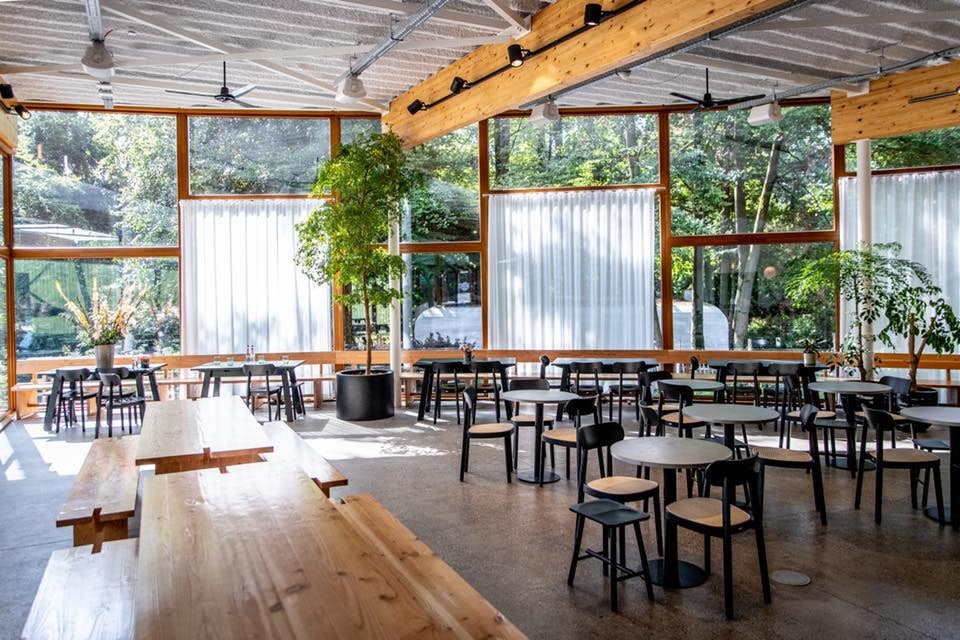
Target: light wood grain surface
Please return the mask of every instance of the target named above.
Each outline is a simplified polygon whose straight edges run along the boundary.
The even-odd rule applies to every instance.
[[[288,461],[300,468],[310,476],[321,490],[328,496],[331,488],[348,485],[348,479],[298,434],[285,423],[276,421],[263,424],[263,428],[274,447],[274,452],[262,455],[265,461]]]
[[[134,613],[134,597],[137,578],[137,559],[138,539],[131,539],[104,543],[101,553],[93,554],[90,546],[61,549],[52,553],[21,637],[35,640],[56,638],[62,640],[120,640],[133,637]]]
[[[138,465],[155,464],[157,474],[260,460],[257,454],[273,451],[273,447],[260,425],[237,395],[190,400],[178,400],[150,403],[145,413],[136,460]]]
[[[287,463],[266,462],[233,468],[226,475],[213,470],[149,477],[144,483],[139,573],[141,577],[136,600],[136,637],[141,638],[418,638],[475,637],[456,608],[446,606],[447,594],[426,595],[434,590],[394,561],[385,561],[382,550],[329,501],[303,471]]]

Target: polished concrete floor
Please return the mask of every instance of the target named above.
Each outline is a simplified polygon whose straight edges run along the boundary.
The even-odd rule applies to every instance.
[[[868,478],[864,511],[853,510],[854,482],[846,471],[827,469],[825,478],[829,525],[821,527],[814,511],[810,479],[803,472],[778,469],[768,471],[766,498],[766,536],[770,570],[787,569],[809,574],[813,583],[804,587],[773,585],[773,604],[762,603],[754,536],[740,535],[734,542],[735,622],[723,619],[720,545],[714,544],[713,574],[703,586],[686,590],[655,589],[656,602],[650,604],[639,579],[625,583],[618,614],[611,614],[599,562],[581,562],[574,588],[565,584],[575,519],[568,509],[577,497],[573,481],[564,481],[541,488],[517,482],[506,484],[500,444],[474,444],[466,483],[457,480],[460,428],[453,420],[417,422],[415,413],[404,411],[388,421],[358,424],[339,421],[326,409],[294,423],[295,428],[349,477],[351,485],[333,495],[370,491],[531,638],[737,637],[742,638],[960,638],[960,535],[911,510],[906,472],[890,472],[886,475],[883,524],[877,527],[873,519],[873,474]],[[54,520],[93,437],[70,428],[57,435],[46,433],[37,422],[14,423],[0,433],[0,638],[18,637],[51,550],[71,545],[70,530],[54,528]],[[702,564],[702,544],[698,536],[681,532],[681,556]],[[751,432],[751,441],[760,444],[775,441],[770,431]],[[531,433],[527,431],[521,445],[521,466],[529,460]],[[649,553],[656,555],[652,524],[643,527]],[[599,544],[599,530],[587,526],[585,543]]]

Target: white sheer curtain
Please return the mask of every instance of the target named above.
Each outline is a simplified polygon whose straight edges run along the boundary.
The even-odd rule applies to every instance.
[[[936,283],[943,289],[945,300],[960,313],[960,253],[957,246],[960,239],[960,171],[944,171],[940,172],[909,173],[874,176],[872,180],[873,200],[873,217],[872,230],[874,243],[899,242],[903,248],[902,256],[927,266]],[[840,181],[841,215],[841,246],[846,249],[856,247],[859,243],[856,178],[847,178]]]
[[[548,349],[599,349],[652,348],[654,344],[654,191],[645,189],[524,193],[490,196],[488,227],[489,275],[488,279],[490,343],[491,348]]]
[[[310,210],[318,206],[317,201],[305,199],[259,200],[181,200],[183,259],[183,353],[243,353],[248,343],[260,352],[327,350],[331,348],[331,322],[332,308],[329,287],[312,284],[294,264],[293,258],[297,244],[294,224],[304,219]]]

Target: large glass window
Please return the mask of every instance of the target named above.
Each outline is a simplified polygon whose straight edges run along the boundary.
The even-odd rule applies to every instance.
[[[426,349],[453,348],[465,343],[480,347],[482,343],[482,325],[480,271],[480,255],[475,253],[459,253],[455,254],[408,254],[404,256],[408,266],[404,284],[403,323],[404,347],[410,349]]]
[[[143,353],[178,352],[180,343],[179,290],[179,269],[177,259],[100,259],[16,260],[15,265],[16,344],[18,357],[78,355],[92,353],[92,347],[84,341],[76,326],[67,316],[64,301],[55,286],[59,283],[65,295],[88,310],[94,285],[115,304],[121,286],[146,293],[132,322],[127,338],[119,347],[121,353]]]
[[[123,114],[47,111],[38,111],[19,125],[19,144],[14,169],[14,219],[15,243],[20,246],[66,247],[133,245],[175,245],[177,241],[176,136],[174,117]]]
[[[9,407],[9,363],[7,323],[8,313],[6,305],[7,284],[6,271],[7,264],[5,260],[0,260],[0,417],[4,415]]]
[[[878,139],[871,141],[871,165],[873,170],[932,167],[954,165],[960,165],[960,127],[952,127]],[[845,150],[847,171],[855,174],[857,161],[855,144],[847,144]]]
[[[823,304],[810,308],[796,308],[789,300],[784,290],[790,276],[810,260],[825,256],[833,251],[832,243],[693,247],[673,249],[672,259],[674,348],[682,349],[798,349],[802,340],[815,340],[826,346],[833,343],[835,317],[832,291],[824,291]]]
[[[5,226],[6,222],[5,209],[5,194],[6,182],[5,178],[9,160],[6,154],[0,153],[0,245],[6,244]]]
[[[410,162],[428,176],[427,184],[409,195],[409,214],[404,217],[400,238],[405,241],[466,241],[479,239],[479,213],[478,128],[474,125],[459,130],[423,144],[413,150],[410,157]]]
[[[538,125],[523,117],[508,117],[491,119],[489,127],[489,153],[491,189],[506,189],[579,186],[596,186],[657,183],[658,179],[658,123],[656,114],[598,116],[566,116],[556,121]]]
[[[342,145],[350,144],[362,135],[367,135],[381,132],[382,128],[381,122],[379,118],[341,118],[340,123],[341,132],[340,137]]]
[[[785,108],[782,122],[760,126],[748,125],[746,110],[672,114],[670,122],[672,234],[677,235],[697,235],[831,229],[833,225],[830,112],[827,106]]]
[[[328,118],[216,117],[203,116],[189,118],[189,161],[191,193],[203,195],[230,194],[307,194],[312,190],[318,167],[330,157],[330,126]]]

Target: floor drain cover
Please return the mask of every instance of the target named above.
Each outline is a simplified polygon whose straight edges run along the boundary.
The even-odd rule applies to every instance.
[[[805,586],[811,583],[811,578],[805,574],[790,570],[778,570],[771,573],[771,578],[775,583],[791,586]]]

